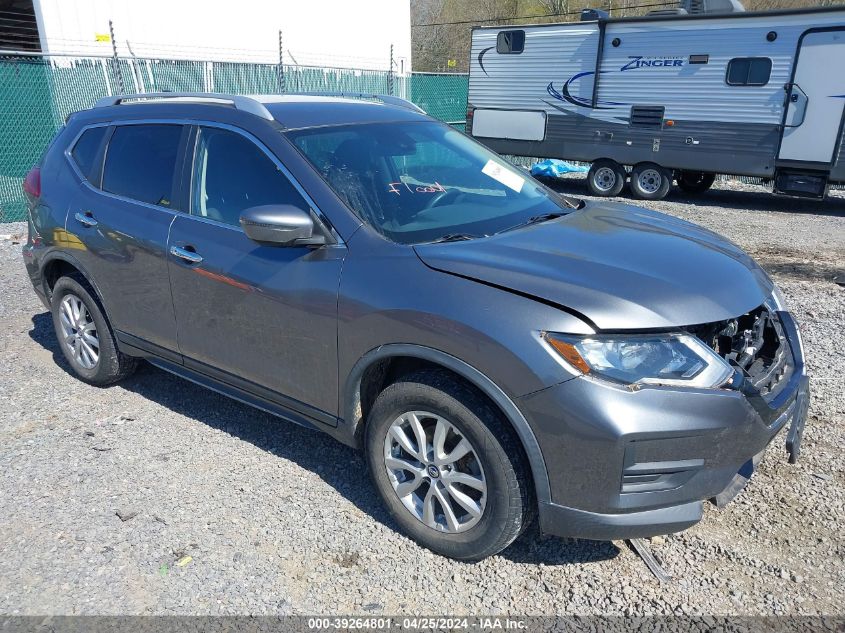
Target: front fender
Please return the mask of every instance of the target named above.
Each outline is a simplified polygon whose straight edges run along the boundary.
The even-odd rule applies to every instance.
[[[368,367],[382,360],[398,357],[407,357],[418,358],[444,367],[461,376],[492,400],[504,414],[516,432],[527,455],[538,502],[550,502],[549,481],[544,459],[534,432],[519,409],[506,393],[487,376],[476,368],[453,356],[437,349],[413,344],[389,344],[380,346],[367,352],[354,366],[348,376],[342,393],[343,400],[342,411],[353,435],[357,436],[359,427],[363,424],[360,413],[361,409],[360,392],[361,379]]]

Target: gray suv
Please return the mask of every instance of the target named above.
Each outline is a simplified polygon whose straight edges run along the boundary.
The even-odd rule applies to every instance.
[[[24,185],[31,202],[24,260],[36,292],[51,312],[61,349],[76,375],[92,385],[105,386],[130,375],[139,359],[288,420],[321,431],[365,451],[374,485],[398,526],[419,543],[441,554],[463,560],[478,560],[506,548],[538,514],[541,530],[556,535],[603,540],[642,537],[683,530],[701,520],[703,499],[729,500],[742,486],[770,441],[786,427],[789,459],[796,460],[808,404],[808,384],[798,328],[769,276],[733,243],[693,224],[629,205],[576,201],[548,189],[480,144],[396,97],[266,96],[164,93],[108,98],[70,117]]]

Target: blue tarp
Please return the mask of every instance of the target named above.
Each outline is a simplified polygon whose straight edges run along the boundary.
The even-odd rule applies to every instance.
[[[530,171],[531,175],[537,177],[556,178],[568,173],[581,173],[589,171],[589,167],[575,164],[560,160],[554,159],[547,159],[536,163],[532,166]]]

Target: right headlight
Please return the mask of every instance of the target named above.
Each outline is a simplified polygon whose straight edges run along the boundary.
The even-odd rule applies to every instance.
[[[552,349],[577,371],[625,385],[669,385],[702,388],[713,388],[723,386],[734,374],[733,368],[713,350],[693,335],[681,333],[646,335],[615,335],[583,337],[550,333],[546,333],[544,337]]]

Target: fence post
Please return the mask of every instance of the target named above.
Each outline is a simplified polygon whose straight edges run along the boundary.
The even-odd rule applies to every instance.
[[[389,67],[387,81],[388,79],[387,92],[388,95],[393,95],[394,81],[393,71],[394,63],[394,47],[392,43],[390,46],[390,50]]]
[[[280,93],[284,94],[286,91],[284,70],[283,57],[283,39],[282,30],[280,29],[278,33],[278,48],[279,52],[278,71],[278,89]]]
[[[109,26],[110,34],[113,50],[113,55],[112,59],[113,71],[117,80],[119,92],[119,94],[125,94],[125,89],[121,71],[119,63],[115,37],[114,32],[113,24],[112,20],[109,20]]]

